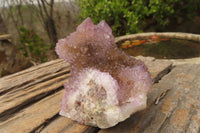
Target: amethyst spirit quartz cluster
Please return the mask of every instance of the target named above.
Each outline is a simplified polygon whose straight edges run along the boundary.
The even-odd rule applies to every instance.
[[[147,93],[152,83],[151,77],[146,67],[143,62],[127,55],[117,47],[114,41],[114,37],[111,29],[105,21],[101,21],[98,25],[94,25],[91,19],[87,18],[83,23],[79,25],[74,33],[72,33],[67,37],[58,41],[56,45],[56,52],[60,57],[71,64],[71,76],[68,82],[64,86],[66,90],[61,103],[61,108],[60,115],[67,117],[79,122],[79,123],[93,126],[97,126],[100,128],[109,128],[126,119],[135,112],[146,108]]]

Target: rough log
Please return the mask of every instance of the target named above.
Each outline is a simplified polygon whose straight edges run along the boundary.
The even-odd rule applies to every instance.
[[[161,133],[170,132],[175,132],[198,133],[200,130],[200,105],[199,101],[200,91],[200,64],[186,64],[174,66],[169,60],[157,60],[154,58],[148,57],[137,57],[145,62],[154,80],[154,84],[148,95],[148,104],[147,109],[134,114],[128,119],[109,129],[101,130],[97,128],[79,124],[76,122],[64,117],[58,115],[60,108],[60,102],[64,91],[62,84],[68,81],[69,73],[69,64],[60,59],[45,63],[6,77],[0,78],[0,132],[4,133],[21,132],[32,132],[53,133],[57,132],[68,133],[109,133],[136,133],[163,132]]]
[[[200,77],[199,79],[200,71],[200,65],[186,64],[188,65],[183,65],[177,66],[168,74],[161,79],[158,83],[154,85],[150,92],[148,96],[148,106],[146,110],[137,113],[133,115],[127,120],[121,123],[114,127],[104,130],[100,130],[99,133],[119,133],[123,132],[128,133],[183,133],[181,132],[190,133],[200,133],[200,104],[199,100],[200,92]],[[159,102],[156,102],[158,98],[160,98]]]
[[[67,82],[67,78],[69,77],[69,64],[65,62],[62,60],[58,59],[58,60],[51,61],[25,70],[14,74],[9,76],[6,76],[2,78],[0,78],[0,121],[3,121],[8,118],[10,114],[12,114],[17,111],[21,109],[19,108],[24,108],[24,106],[40,99],[53,93],[58,90],[60,90],[63,84]]]
[[[16,130],[20,132],[69,132],[97,132],[98,128],[91,127],[79,124],[64,117],[59,116],[58,113],[60,106],[59,104],[61,100],[63,94],[63,90],[62,85],[67,82],[69,75],[69,64],[64,61],[60,59],[56,60],[32,67],[26,70],[19,72],[15,74],[0,78],[0,93],[1,91],[0,100],[0,132],[15,132]],[[166,69],[170,70],[171,66],[171,62],[167,61],[162,62],[162,66],[158,67],[152,64],[160,62],[152,58],[148,58],[138,57],[146,63],[154,79],[160,79],[163,75],[167,73]],[[30,123],[25,126],[23,125],[26,123]]]
[[[0,42],[2,40],[6,40],[11,39],[11,35],[10,34],[6,34],[4,35],[0,35]]]

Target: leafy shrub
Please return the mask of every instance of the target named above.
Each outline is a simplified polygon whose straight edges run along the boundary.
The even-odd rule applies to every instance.
[[[142,32],[144,28],[148,26],[149,22],[150,24],[152,23],[157,25],[164,26],[169,23],[170,20],[172,20],[176,19],[175,16],[179,16],[185,18],[185,17],[189,18],[193,18],[196,14],[197,12],[200,8],[200,1],[198,0],[189,0],[191,1],[185,0],[77,0],[77,2],[81,10],[80,16],[81,20],[81,21],[86,18],[90,16],[93,21],[93,22],[97,23],[101,20],[105,20],[112,28],[115,35],[121,35],[139,32]]]
[[[26,29],[25,27],[21,26],[19,27],[20,31],[20,40],[21,44],[22,44],[20,48],[23,52],[23,54],[27,57],[29,57],[32,61],[37,62],[45,62],[47,59],[46,51],[50,48],[49,45],[45,44],[43,40],[32,30]]]

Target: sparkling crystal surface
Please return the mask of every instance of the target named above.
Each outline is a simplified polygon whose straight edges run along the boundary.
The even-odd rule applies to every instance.
[[[143,62],[127,55],[118,48],[114,41],[114,37],[111,29],[105,21],[101,21],[98,25],[94,25],[91,19],[87,18],[83,23],[78,26],[76,31],[65,38],[58,41],[56,45],[56,52],[59,56],[59,57],[64,59],[71,64],[71,76],[68,82],[64,85],[66,90],[61,103],[61,108],[60,115],[70,118],[79,122],[80,123],[99,127],[100,128],[109,128],[126,119],[135,112],[146,108],[146,102],[148,90],[149,90],[152,83],[151,77],[146,67]]]

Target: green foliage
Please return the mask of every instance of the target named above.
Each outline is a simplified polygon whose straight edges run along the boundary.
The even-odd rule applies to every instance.
[[[115,35],[121,35],[139,32],[142,32],[145,26],[146,27],[149,23],[153,23],[152,22],[157,25],[164,26],[169,23],[170,20],[175,19],[175,16],[179,16],[185,18],[185,17],[190,18],[194,17],[199,9],[200,9],[200,1],[198,0],[142,0],[77,0],[77,2],[81,10],[80,17],[82,21],[84,19],[90,16],[94,23],[98,23],[99,21],[104,20],[111,26]]]
[[[22,44],[20,48],[23,52],[25,56],[31,58],[31,60],[35,61],[36,62],[45,62],[47,59],[46,51],[50,48],[49,45],[45,44],[43,40],[32,30],[26,29],[25,27],[21,26],[19,27],[20,31],[20,40],[21,44]]]

